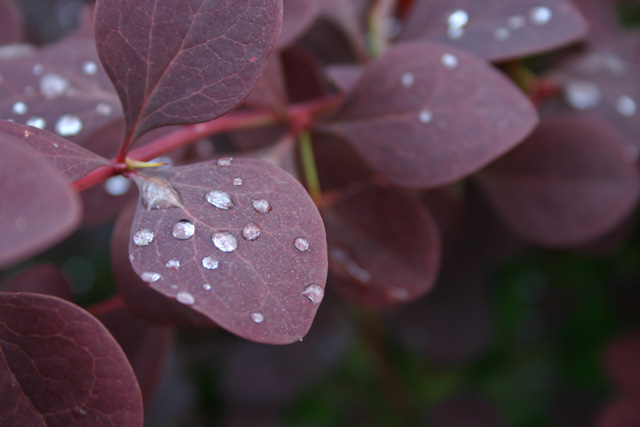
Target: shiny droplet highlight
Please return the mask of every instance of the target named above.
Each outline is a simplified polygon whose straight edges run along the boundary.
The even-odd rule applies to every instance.
[[[133,233],[133,241],[136,246],[142,247],[147,246],[152,243],[155,237],[155,233],[148,229],[140,229]]]
[[[244,227],[242,231],[242,235],[246,240],[253,241],[257,239],[260,235],[261,231],[260,227],[255,223],[253,222],[248,224]]]
[[[216,207],[216,208],[226,210],[231,209],[235,206],[229,194],[223,191],[219,190],[212,190],[205,194],[205,198],[208,203]]]
[[[212,236],[212,240],[216,248],[223,252],[228,253],[232,252],[236,250],[238,246],[237,240],[231,233],[224,231],[226,232],[220,232],[216,233]]]
[[[173,226],[172,233],[175,238],[182,240],[186,240],[190,238],[194,235],[195,231],[195,225],[191,221],[185,220],[180,220]]]

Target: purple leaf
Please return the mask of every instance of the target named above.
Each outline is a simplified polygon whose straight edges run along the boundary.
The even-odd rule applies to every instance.
[[[22,19],[17,8],[12,0],[0,0],[0,45],[22,42],[23,31],[22,26]]]
[[[12,140],[17,144],[28,147],[30,151],[47,162],[51,167],[71,181],[75,181],[83,177],[93,170],[101,166],[112,166],[108,160],[48,131],[7,121],[0,121],[0,138]]]
[[[434,43],[420,42],[402,44],[395,46],[366,68],[362,77],[332,121],[322,126],[322,130],[338,134],[350,142],[371,165],[395,184],[412,187],[433,187],[452,182],[473,173],[523,140],[537,123],[536,112],[527,98],[509,81],[486,63],[465,52]]]
[[[95,33],[99,56],[121,99],[126,120],[125,137],[127,142],[134,141],[145,132],[159,126],[202,122],[214,119],[237,107],[252,90],[265,67],[279,35],[282,18],[282,0],[200,0],[196,2],[181,0],[126,0],[112,1],[98,0],[95,10]]]
[[[363,70],[362,66],[350,64],[336,65],[327,67],[326,71],[329,79],[341,92],[346,93],[350,92],[355,87],[362,76]]]
[[[105,328],[93,317],[78,307],[58,298],[33,294],[0,293],[0,396],[0,424],[10,426],[44,425],[67,426],[142,426],[142,403],[139,388],[132,370],[121,349]]]
[[[587,114],[566,113],[548,119],[520,146],[500,159],[479,176],[483,188],[507,224],[520,235],[536,243],[553,246],[576,245],[598,237],[619,224],[635,207],[639,192],[639,176],[635,165],[628,155],[623,137],[606,122]]]
[[[594,425],[597,427],[633,427],[640,424],[640,398],[636,395],[629,395],[621,397],[604,407],[597,421]]]
[[[94,133],[113,123],[122,123],[122,112],[117,96],[109,79],[100,65],[93,40],[89,38],[76,35],[67,37],[58,43],[39,49],[28,50],[26,55],[21,55],[13,59],[0,61],[0,73],[2,80],[0,87],[0,118],[9,119],[53,132],[76,143],[84,145]],[[110,141],[115,150],[118,141]]]
[[[319,12],[318,0],[283,0],[283,24],[281,33],[277,45],[276,49],[281,50],[287,48],[297,40],[314,22]]]
[[[502,61],[516,57],[539,53],[566,45],[581,40],[587,33],[587,23],[570,0],[493,0],[480,2],[472,0],[416,0],[401,36],[402,40],[425,39],[446,43],[473,53],[478,56],[491,61]]]
[[[10,292],[26,292],[35,293],[53,296],[69,301],[73,301],[73,293],[68,281],[57,266],[53,264],[48,263],[46,264],[40,264],[21,272],[8,283],[5,291]]]
[[[610,343],[606,352],[606,366],[610,377],[618,388],[628,393],[635,394],[640,393],[640,367],[637,362],[640,360],[640,333],[636,332],[621,337]]]
[[[292,176],[266,162],[248,159],[227,158],[135,176],[142,193],[131,231],[129,251],[134,269],[152,288],[203,314],[230,332],[251,340],[268,343],[288,343],[301,339],[309,328],[323,296],[327,269],[325,233],[322,221],[315,206],[304,189]]]
[[[21,146],[21,141],[5,135],[0,138],[0,204],[0,268],[9,265],[51,246],[74,231],[80,220],[80,205],[78,197],[69,187],[68,181],[49,166],[47,162]]]
[[[417,200],[398,191],[387,189],[375,189],[357,193],[326,210],[323,214],[327,228],[332,277],[337,278],[341,292],[354,299],[368,304],[379,305],[403,303],[419,298],[428,292],[434,284],[440,261],[440,242],[438,229],[430,214]]]

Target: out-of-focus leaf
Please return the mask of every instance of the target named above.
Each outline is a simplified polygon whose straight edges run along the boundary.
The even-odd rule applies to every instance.
[[[23,33],[22,24],[22,19],[18,10],[12,0],[0,0],[0,45],[22,42]]]
[[[619,399],[607,405],[602,411],[595,425],[598,427],[634,427],[640,425],[640,398],[632,395],[619,398]]]
[[[631,393],[640,393],[640,366],[637,361],[640,360],[640,333],[636,333],[624,336],[619,338],[610,344],[606,352],[606,366],[610,376],[614,383],[623,391]]]
[[[288,47],[296,41],[313,23],[319,13],[318,0],[283,0],[283,21],[282,30],[277,44],[276,49],[281,50]]]
[[[73,301],[73,293],[68,281],[57,266],[53,264],[48,263],[46,264],[40,264],[23,271],[16,276],[7,284],[6,292],[26,292],[35,293],[53,296],[69,301]]]

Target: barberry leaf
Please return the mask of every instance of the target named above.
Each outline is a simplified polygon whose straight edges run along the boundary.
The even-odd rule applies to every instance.
[[[71,181],[80,179],[96,168],[103,166],[112,166],[106,158],[102,157],[48,131],[21,124],[0,120],[0,138],[10,140],[19,145],[29,148],[31,152],[46,161],[51,167]]]
[[[4,290],[8,292],[26,292],[35,293],[53,296],[69,301],[73,301],[73,293],[68,281],[61,271],[59,267],[51,263],[37,265],[21,272],[17,276],[13,277]]]
[[[626,392],[632,394],[640,392],[640,368],[637,362],[640,357],[640,332],[636,332],[618,338],[610,344],[607,349],[605,358],[607,370],[611,379],[617,387]]]
[[[329,122],[319,125],[319,129],[343,136],[379,172],[383,174],[393,183],[411,187],[433,187],[452,182],[473,173],[523,140],[537,123],[537,115],[531,103],[512,83],[483,61],[463,51],[431,42],[417,42],[397,45],[367,67],[359,82],[346,98],[342,107]]]
[[[0,293],[0,396],[0,424],[10,426],[44,425],[53,426],[142,426],[142,402],[139,388],[132,370],[121,349],[102,324],[79,307],[55,297],[24,293]]]
[[[580,113],[564,113],[545,119],[537,130],[521,145],[497,161],[479,176],[483,188],[507,224],[520,235],[536,243],[552,246],[577,245],[598,237],[610,230],[621,222],[635,207],[640,191],[640,179],[635,165],[625,148],[624,138],[606,122],[596,116]]]
[[[22,26],[22,19],[13,1],[14,0],[0,0],[0,45],[22,42],[23,31]]]
[[[517,57],[539,53],[566,45],[580,40],[586,36],[588,26],[585,20],[570,0],[495,0],[478,2],[473,0],[416,0],[402,33],[401,40],[426,39],[446,43],[471,52],[478,56],[491,61],[501,61]]]
[[[22,146],[22,141],[3,134],[0,138],[0,214],[0,268],[9,265],[51,246],[74,231],[80,220],[80,205],[78,197],[69,187],[69,182],[42,159]]]
[[[630,427],[640,424],[640,398],[634,394],[629,394],[620,397],[602,408],[597,421],[594,425],[597,427]]]
[[[333,278],[337,278],[338,290],[354,300],[374,305],[403,303],[419,298],[428,292],[434,284],[440,261],[440,241],[438,229],[432,217],[419,201],[399,191],[383,188],[358,192],[323,212],[328,234],[330,267]]]
[[[202,122],[214,119],[237,107],[250,93],[264,69],[278,38],[282,21],[282,0],[117,0],[98,0],[95,10],[95,34],[99,56],[118,93],[122,103],[126,122],[124,139],[134,141],[145,132],[159,126]]]
[[[306,30],[312,26],[319,13],[318,0],[283,0],[283,21],[282,30],[277,45],[276,49],[281,50],[287,48],[297,40]]]
[[[142,193],[131,231],[129,251],[134,271],[154,289],[203,314],[227,330],[250,340],[276,344],[290,343],[302,338],[309,328],[323,296],[327,269],[325,232],[319,213],[303,187],[290,175],[266,162],[257,160],[223,158],[213,161],[135,175]]]

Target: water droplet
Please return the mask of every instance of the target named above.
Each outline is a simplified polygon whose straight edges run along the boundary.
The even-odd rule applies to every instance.
[[[456,10],[447,17],[447,23],[450,28],[461,28],[465,26],[469,21],[469,17],[466,11],[462,10]]]
[[[297,250],[301,252],[303,252],[308,251],[310,246],[308,241],[306,239],[299,237],[294,240],[294,245]]]
[[[427,110],[421,110],[418,117],[420,122],[424,124],[427,124],[431,122],[433,118],[431,111]]]
[[[400,79],[401,83],[403,86],[408,88],[412,87],[415,81],[415,77],[413,73],[407,72],[402,74]]]
[[[258,324],[263,322],[264,321],[264,317],[263,314],[257,312],[255,313],[250,314],[250,317],[253,322]]]
[[[41,78],[39,86],[40,92],[47,100],[51,100],[56,98],[65,94],[69,88],[70,84],[68,80],[61,76],[57,74],[47,74]]]
[[[236,250],[238,246],[236,238],[232,234],[228,232],[219,232],[212,235],[212,240],[214,244],[220,251],[228,253]]]
[[[26,122],[27,125],[35,127],[40,129],[44,129],[46,126],[46,122],[44,118],[36,116],[29,118]]]
[[[219,190],[211,190],[205,195],[205,199],[206,199],[208,203],[220,209],[228,210],[233,208],[234,204],[229,194],[223,191]]]
[[[448,53],[444,53],[441,58],[442,65],[449,69],[453,69],[457,67],[458,63],[458,59],[455,55]]]
[[[456,40],[462,37],[464,33],[464,29],[462,28],[450,28],[452,27],[448,28],[447,33],[448,37],[453,40]]]
[[[410,297],[410,295],[408,291],[404,289],[400,288],[392,288],[386,291],[386,293],[387,297],[393,301],[403,302],[408,300]]]
[[[354,260],[348,252],[340,248],[332,248],[329,252],[329,257],[335,262],[341,264],[347,273],[359,281],[364,284],[370,283],[372,279],[371,274]]]
[[[509,39],[510,35],[510,31],[508,28],[504,27],[499,27],[501,28],[496,29],[494,33],[494,37],[496,40],[503,41]]]
[[[154,272],[143,272],[140,276],[140,278],[144,281],[148,283],[153,283],[159,281],[162,277],[162,275],[158,273]]]
[[[217,269],[219,265],[219,261],[213,256],[208,256],[202,259],[202,264],[204,268],[209,270],[213,270]]]
[[[172,233],[175,238],[182,240],[186,240],[192,237],[195,231],[195,227],[193,223],[187,220],[179,220],[173,227]]]
[[[531,10],[529,14],[529,18],[532,24],[540,26],[544,25],[550,21],[553,15],[552,11],[548,7],[541,6],[535,7]]]
[[[625,117],[630,117],[634,116],[637,110],[637,106],[635,100],[627,95],[624,95],[617,98],[616,103],[616,109],[619,114]]]
[[[109,116],[112,114],[113,108],[109,104],[101,102],[96,105],[95,110],[98,115],[105,116]]]
[[[27,105],[23,102],[17,102],[12,106],[13,113],[20,115],[25,115],[28,110],[28,109]]]
[[[178,293],[176,297],[177,301],[183,304],[188,305],[192,305],[195,303],[195,299],[191,293],[184,291],[182,291]]]
[[[171,259],[173,260],[169,260],[165,265],[167,267],[172,269],[176,271],[180,268],[180,262],[179,260]]]
[[[34,75],[39,76],[43,74],[44,72],[44,67],[40,64],[35,64],[32,68],[32,72]]]
[[[210,291],[212,288],[210,284],[203,284],[202,287],[205,291]]]
[[[104,188],[107,193],[112,196],[121,196],[127,193],[131,186],[131,180],[121,175],[117,175],[109,178],[105,181]]]
[[[602,94],[598,86],[594,83],[582,81],[573,81],[566,84],[564,88],[564,97],[567,103],[574,109],[583,110],[594,109],[600,105],[602,98]]]
[[[97,65],[95,62],[91,61],[87,61],[83,63],[82,68],[83,73],[87,75],[93,75],[97,73],[98,69]]]
[[[160,178],[146,178],[142,187],[142,201],[147,210],[152,210],[174,208],[182,208],[183,206],[179,194],[167,180]]]
[[[87,411],[77,406],[75,408],[75,413],[80,416],[85,416],[87,413]]]
[[[232,165],[233,159],[232,157],[222,157],[217,160],[217,165],[220,167],[229,167]]]
[[[254,208],[257,212],[262,214],[266,214],[272,210],[272,208],[267,200],[261,199],[259,200],[252,200],[252,204]]]
[[[147,246],[152,243],[155,237],[155,233],[148,229],[140,229],[133,233],[133,241],[135,245],[140,247]]]
[[[239,186],[243,185],[243,180],[240,178],[234,178],[233,181],[233,185],[235,186]]]
[[[242,235],[246,240],[253,241],[257,239],[260,235],[261,233],[261,229],[256,223],[252,222],[248,224],[247,224],[242,231]]]
[[[517,30],[523,28],[526,24],[526,19],[524,16],[520,15],[516,15],[509,17],[507,20],[507,26],[512,30]]]
[[[302,293],[302,295],[308,298],[314,305],[320,304],[324,296],[324,289],[318,285],[314,284],[306,287]]]
[[[78,134],[82,129],[83,125],[79,117],[72,115],[62,115],[58,120],[55,125],[55,129],[58,134],[62,136],[72,136]]]

